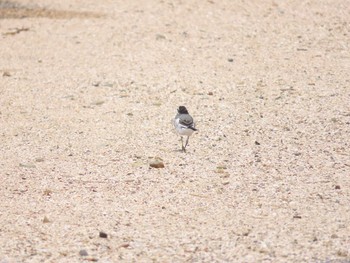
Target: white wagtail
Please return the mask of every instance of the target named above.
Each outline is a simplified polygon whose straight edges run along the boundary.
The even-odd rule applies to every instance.
[[[177,115],[175,116],[174,123],[175,128],[177,132],[181,137],[182,147],[182,151],[186,152],[186,147],[188,144],[189,138],[193,133],[193,132],[198,130],[195,128],[195,124],[192,117],[189,113],[185,106],[180,106],[177,111],[178,111]],[[185,147],[183,143],[183,137],[181,136],[187,136],[187,139],[185,145]]]

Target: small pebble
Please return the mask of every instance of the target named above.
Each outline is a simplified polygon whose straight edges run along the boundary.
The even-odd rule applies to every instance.
[[[52,194],[52,190],[48,189],[45,189],[43,193],[44,196],[51,196]]]
[[[105,101],[101,100],[100,101],[96,101],[92,103],[92,105],[96,105],[99,106],[105,103]]]
[[[106,238],[109,236],[104,232],[100,231],[99,233],[99,237],[102,238]]]
[[[119,247],[126,248],[127,248],[131,245],[127,243],[123,244]]]
[[[45,216],[43,220],[43,223],[49,223],[50,222],[48,218]]]
[[[337,190],[341,189],[340,185],[336,185],[335,188]]]
[[[29,168],[35,168],[37,167],[33,164],[27,163],[29,164],[21,163],[19,165],[20,167]]]
[[[4,73],[3,71],[3,76],[6,77],[10,77],[11,76],[10,72],[5,71]]]
[[[233,62],[233,60],[234,59],[230,58],[229,57],[228,62]]]
[[[337,253],[337,255],[343,257],[347,257],[348,256],[348,252],[345,250],[338,250]]]
[[[167,38],[165,36],[161,34],[157,34],[156,36],[156,40],[163,40]]]
[[[208,91],[208,95],[212,96],[213,94],[214,93],[210,91],[209,93]]]
[[[165,167],[163,162],[161,160],[157,159],[154,160],[150,162],[150,167],[157,168],[163,168]]]
[[[79,255],[82,256],[88,256],[88,252],[84,249],[83,249],[79,251]]]

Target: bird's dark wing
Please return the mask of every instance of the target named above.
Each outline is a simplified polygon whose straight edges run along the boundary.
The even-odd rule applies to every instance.
[[[186,114],[184,114],[180,116],[179,123],[183,125],[188,127],[193,126],[193,119],[190,115]]]

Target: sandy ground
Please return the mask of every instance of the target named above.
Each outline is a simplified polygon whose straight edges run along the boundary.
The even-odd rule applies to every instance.
[[[15,2],[0,0],[0,176],[1,184],[0,207],[0,262],[290,262],[350,262],[350,6],[348,1],[335,0],[307,1],[150,1],[74,0],[38,1],[24,0]],[[191,137],[187,153],[180,152],[180,142],[170,123],[179,105],[185,105],[196,120],[199,131]],[[160,169],[150,168],[153,158],[162,158],[165,167]]]

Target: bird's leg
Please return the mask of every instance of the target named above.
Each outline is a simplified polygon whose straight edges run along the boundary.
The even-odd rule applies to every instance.
[[[185,145],[185,149],[188,144],[189,140],[189,136],[187,136],[187,139]]]
[[[187,151],[185,149],[186,145],[184,148],[183,141],[183,137],[181,136],[182,150],[183,152]]]

